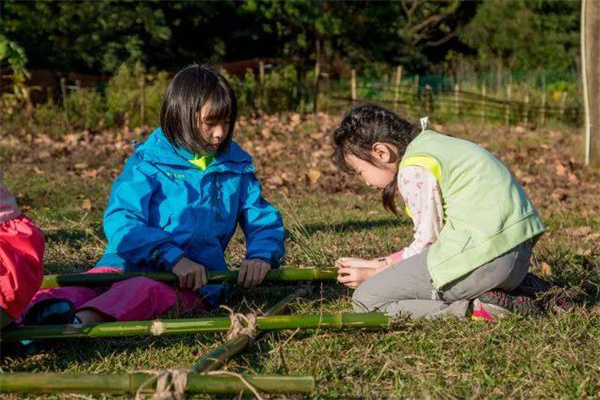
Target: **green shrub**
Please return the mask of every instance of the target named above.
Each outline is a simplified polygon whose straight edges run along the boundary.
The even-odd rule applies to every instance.
[[[46,103],[40,104],[36,107],[34,117],[35,131],[41,133],[46,133],[52,135],[57,135],[67,131],[67,127],[65,121],[63,109],[53,101],[52,96],[49,95]]]
[[[106,104],[101,94],[95,90],[90,88],[81,88],[70,93],[67,98],[69,113],[69,120],[73,129],[85,129],[96,128],[103,125],[103,121],[106,110]]]
[[[107,125],[112,126],[122,126],[126,125],[133,126],[138,126],[140,117],[140,82],[143,76],[143,70],[137,65],[133,69],[126,65],[122,65],[119,69],[116,75],[113,76],[106,87],[106,101],[107,105],[106,118]]]
[[[238,102],[238,110],[239,114],[248,114],[257,110],[257,105],[255,101],[258,86],[256,78],[252,70],[248,68],[242,79],[236,76],[229,76],[226,72],[222,72],[225,77],[230,83],[236,95]]]
[[[298,79],[296,69],[292,64],[284,66],[279,66],[274,68],[265,75],[264,95],[262,107],[268,113],[280,112],[288,110],[295,110],[298,104],[294,94],[297,87]]]
[[[160,72],[156,74],[147,74],[143,66],[139,63],[133,68],[123,65],[111,79],[106,88],[106,123],[110,126],[122,126],[126,125],[134,127],[145,125],[158,125],[159,121],[162,98],[169,82],[170,77],[168,72]],[[143,122],[141,113],[142,95],[144,102],[144,111]],[[145,81],[142,89],[142,79]]]

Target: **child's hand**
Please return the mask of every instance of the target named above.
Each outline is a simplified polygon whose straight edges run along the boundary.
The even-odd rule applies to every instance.
[[[242,261],[238,276],[238,284],[244,287],[252,287],[257,285],[261,283],[270,269],[272,268],[268,263],[261,259],[247,259]]]
[[[377,259],[373,260],[354,258],[344,257],[346,258],[341,258],[336,261],[335,264],[338,268],[344,267],[353,268],[378,268],[380,267],[379,263]]]
[[[338,276],[337,280],[346,286],[354,289],[372,276],[378,273],[380,269],[371,267],[367,268],[353,267],[340,267],[338,270]]]
[[[207,275],[205,267],[184,257],[171,269],[173,273],[178,276],[181,288],[194,290],[194,292],[207,284]]]

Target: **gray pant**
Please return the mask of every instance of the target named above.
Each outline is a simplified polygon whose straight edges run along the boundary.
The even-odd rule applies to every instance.
[[[357,312],[381,311],[393,316],[402,313],[407,313],[414,318],[421,317],[466,316],[469,301],[490,290],[496,288],[508,291],[514,290],[524,279],[528,271],[532,247],[530,241],[526,241],[515,248],[473,271],[467,275],[445,286],[440,290],[434,289],[426,261],[428,250],[388,267],[361,284],[353,293],[354,307]]]

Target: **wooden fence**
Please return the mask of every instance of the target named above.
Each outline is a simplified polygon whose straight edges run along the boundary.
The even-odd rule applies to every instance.
[[[432,85],[424,84],[418,75],[402,80],[402,69],[397,69],[394,77],[389,84],[383,83],[373,84],[359,83],[356,71],[352,71],[347,96],[333,96],[337,100],[354,104],[371,101],[380,103],[398,112],[403,112],[415,117],[421,114],[430,116],[434,121],[477,122],[484,124],[489,122],[502,123],[508,126],[523,125],[533,128],[545,125],[551,120],[579,126],[583,123],[584,111],[580,100],[569,94],[566,90],[550,93],[546,89],[545,81],[539,89],[513,84],[511,80],[499,90],[490,91],[485,81],[467,84],[469,90],[461,88],[461,84],[457,81],[450,90],[435,90]]]

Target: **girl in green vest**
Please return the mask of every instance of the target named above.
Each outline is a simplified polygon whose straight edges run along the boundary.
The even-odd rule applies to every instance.
[[[521,186],[503,163],[486,150],[471,142],[450,137],[427,129],[427,119],[422,119],[422,130],[381,106],[367,104],[353,108],[334,133],[334,163],[345,172],[359,175],[369,186],[382,190],[383,205],[393,213],[398,214],[394,199],[397,192],[403,197],[406,213],[414,220],[414,242],[397,253],[373,260],[342,258],[337,261],[339,282],[355,289],[353,299],[357,311],[384,311],[391,315],[407,313],[414,317],[429,317],[446,315],[463,316],[468,315],[489,320],[514,312],[529,315],[539,314],[542,310],[533,297],[550,285],[528,272],[532,247],[545,229],[535,208]]]

